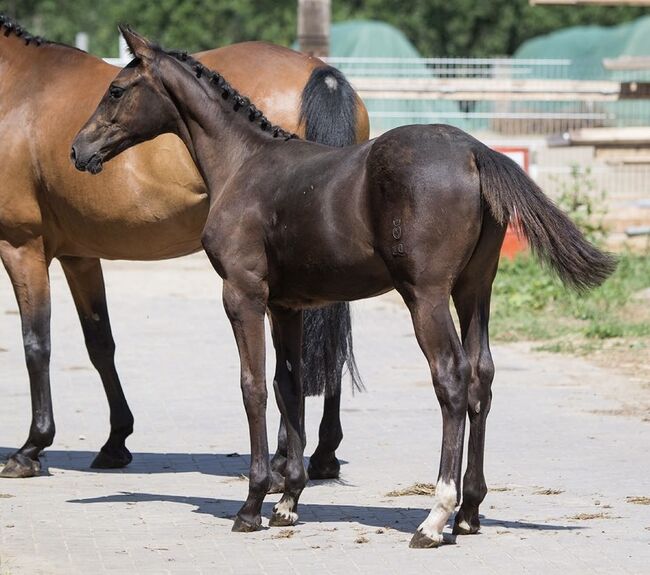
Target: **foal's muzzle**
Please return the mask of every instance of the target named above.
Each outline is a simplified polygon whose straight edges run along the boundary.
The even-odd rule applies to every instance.
[[[100,173],[103,168],[103,160],[99,153],[95,153],[88,159],[81,158],[74,144],[71,149],[70,157],[75,166],[76,169],[83,172],[86,171],[94,175]]]

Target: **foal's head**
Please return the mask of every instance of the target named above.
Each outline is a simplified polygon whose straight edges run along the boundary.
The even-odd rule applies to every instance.
[[[109,87],[96,110],[77,135],[72,145],[71,158],[77,169],[95,174],[101,172],[103,162],[109,160],[128,148],[166,132],[175,132],[179,118],[177,110],[165,89],[158,73],[158,64],[163,55],[162,51],[128,27],[119,27],[134,57],[131,63],[121,70]]]

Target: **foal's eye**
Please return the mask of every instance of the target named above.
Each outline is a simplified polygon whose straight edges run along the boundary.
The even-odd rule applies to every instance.
[[[116,86],[111,86],[109,90],[110,97],[115,100],[116,100],[120,99],[123,94],[125,90],[123,88]]]

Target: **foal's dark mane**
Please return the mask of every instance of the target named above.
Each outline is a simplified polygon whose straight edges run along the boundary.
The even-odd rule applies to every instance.
[[[285,140],[296,139],[300,138],[294,133],[288,132],[279,126],[273,125],[267,117],[251,102],[249,98],[241,94],[218,72],[208,69],[190,55],[182,51],[167,51],[159,46],[154,45],[153,48],[187,65],[198,79],[204,76],[208,79],[209,86],[225,100],[232,100],[234,112],[242,111],[247,115],[250,122],[258,124],[262,131],[268,132],[275,138],[281,137]]]
[[[13,19],[3,14],[0,14],[0,30],[7,37],[11,35],[12,33],[21,38],[25,41],[25,45],[28,45],[33,42],[38,46],[49,43],[50,42],[39,36],[35,36],[31,34]]]

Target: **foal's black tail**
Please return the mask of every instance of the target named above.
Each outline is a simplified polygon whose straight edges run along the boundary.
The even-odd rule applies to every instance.
[[[616,258],[610,254],[604,253],[588,242],[570,218],[561,211],[514,161],[504,155],[480,144],[473,150],[480,177],[481,192],[488,204],[492,215],[502,225],[506,225],[511,216],[515,218],[535,255],[557,273],[562,282],[580,292],[601,284],[616,269]]]
[[[361,391],[363,387],[354,357],[349,304],[339,303],[318,309],[306,310],[304,316],[303,346],[302,350],[304,391],[306,395],[323,395],[330,397],[340,393],[342,372],[345,364],[351,377],[353,388]],[[332,146],[344,146],[356,143],[357,96],[354,90],[341,72],[329,66],[314,69],[303,90],[300,114],[300,122],[305,128],[306,139]]]

